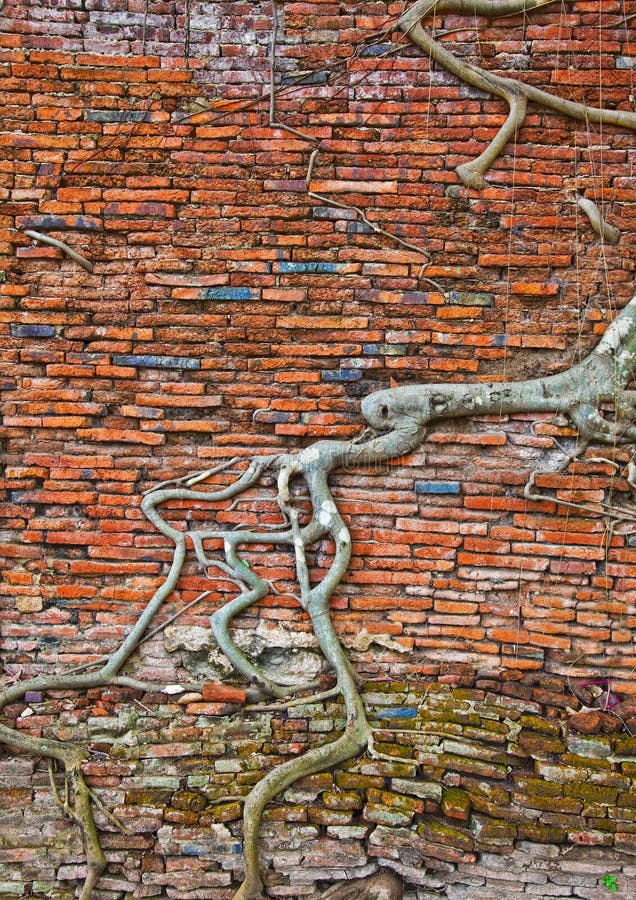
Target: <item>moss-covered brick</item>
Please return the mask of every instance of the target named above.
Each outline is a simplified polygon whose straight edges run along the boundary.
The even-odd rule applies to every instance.
[[[584,783],[578,784],[570,784],[564,786],[564,792],[565,796],[579,798],[587,801],[605,805],[606,804],[610,805],[615,803],[618,795],[617,789],[605,787],[597,784]]]
[[[345,826],[351,824],[354,820],[351,812],[345,810],[329,809],[323,808],[316,806],[310,806],[307,812],[307,821],[314,825],[333,826]]]
[[[492,849],[511,848],[517,835],[517,826],[513,823],[505,820],[473,815],[470,819],[470,828],[475,838],[475,846],[481,849]]]
[[[507,783],[501,784],[494,784],[488,781],[464,775],[461,778],[461,785],[471,798],[472,801],[481,798],[495,804],[502,805],[507,805],[510,801],[512,785]]]
[[[574,815],[584,812],[584,803],[579,799],[559,797],[542,797],[534,795],[522,794],[515,798],[515,802],[519,805],[530,810],[540,810],[552,813],[560,813]]]
[[[416,773],[416,767],[415,763],[412,764],[392,762],[380,760],[369,762],[365,762],[360,765],[361,772],[366,775],[379,775],[384,778],[401,777],[414,777]]]
[[[563,795],[563,789],[561,784],[548,781],[519,774],[512,774],[516,788],[527,795],[541,797],[558,797]]]
[[[636,788],[626,792],[619,792],[616,802],[617,806],[622,808],[631,809],[636,808]]]
[[[434,843],[450,846],[454,848],[468,851],[473,849],[474,845],[473,837],[466,831],[462,831],[446,822],[441,821],[428,817],[426,817],[416,825],[417,833],[422,837]]]
[[[437,763],[445,769],[455,772],[462,773],[466,773],[492,779],[501,780],[505,779],[508,769],[507,764],[497,764],[489,762],[485,762],[461,756],[453,755],[449,753],[443,753],[436,757]],[[421,755],[416,752],[416,758],[421,759]]]
[[[525,730],[518,735],[518,745],[534,757],[547,758],[554,754],[559,754],[564,752],[566,748],[564,742],[559,738],[545,733],[539,734]]]
[[[303,790],[305,789],[314,790],[323,790],[331,788],[334,782],[334,775],[330,772],[325,772],[307,776],[306,776],[298,780],[295,784],[295,788]]]
[[[308,821],[308,811],[305,806],[295,805],[286,805],[284,806],[270,806],[264,813],[264,819],[273,822],[287,822],[300,823]]]
[[[525,729],[547,735],[558,736],[560,733],[559,723],[549,721],[537,715],[526,713],[519,718],[518,723]]]
[[[328,809],[335,810],[350,810],[361,809],[363,802],[361,795],[354,791],[327,791],[322,794],[322,801]]]
[[[471,809],[471,798],[467,792],[458,788],[445,788],[443,791],[441,806],[442,813],[447,817],[464,821],[468,820]]]
[[[377,803],[369,802],[364,807],[362,814],[362,819],[365,823],[394,827],[409,826],[413,820],[414,812],[407,812]]]
[[[171,802],[173,795],[173,790],[163,790],[150,787],[146,788],[132,789],[125,792],[125,802],[129,805],[149,807],[158,807],[162,808]]]
[[[563,843],[567,838],[567,829],[554,825],[546,825],[535,823],[519,823],[517,827],[517,837],[521,840],[529,841],[538,843],[559,844]]]
[[[619,734],[614,739],[614,754],[622,756],[629,756],[636,757],[636,736],[623,734]]]
[[[202,827],[208,826],[213,823],[220,822],[218,823],[233,821],[242,818],[243,804],[238,802],[230,802],[228,803],[221,803],[213,805],[207,809],[200,815],[199,820]]]
[[[631,780],[624,775],[614,771],[594,771],[590,773],[588,780],[593,784],[597,784],[609,787],[614,787],[621,791],[628,791],[631,786]]]
[[[404,694],[413,687],[406,681],[398,681],[386,680],[384,681],[368,681],[363,683],[361,689],[367,699],[375,694],[385,694],[394,696]]]
[[[200,811],[207,806],[207,801],[205,797],[197,792],[189,791],[178,791],[173,794],[171,805],[176,809],[186,810],[195,812]]]
[[[344,790],[370,789],[375,788],[380,789],[385,785],[385,780],[383,776],[363,774],[357,772],[341,771],[337,771],[335,778],[335,782],[339,789]]]
[[[368,800],[374,803],[384,805],[393,809],[401,810],[405,812],[421,812],[423,808],[422,800],[415,798],[385,790],[370,789],[368,793]]]
[[[605,760],[612,752],[612,747],[609,739],[604,737],[581,736],[569,735],[567,741],[568,754],[574,756],[582,757],[587,760]],[[588,765],[592,765],[591,761]]]
[[[413,757],[414,747],[398,743],[393,743],[376,738],[374,741],[374,747],[379,753],[400,759],[404,759],[405,762],[412,761]]]

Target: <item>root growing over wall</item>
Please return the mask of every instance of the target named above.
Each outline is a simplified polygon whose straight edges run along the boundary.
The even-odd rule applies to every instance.
[[[521,382],[426,385],[394,388],[370,394],[362,403],[362,413],[369,427],[363,439],[347,441],[322,440],[296,453],[255,458],[235,481],[215,491],[198,488],[222,467],[164,483],[144,496],[141,507],[153,525],[175,545],[168,575],[121,646],[93,672],[45,675],[11,685],[0,694],[0,708],[20,701],[28,691],[75,690],[120,685],[145,690],[163,689],[120,674],[164,601],[175,588],[186,556],[187,545],[191,545],[204,571],[214,566],[238,586],[238,595],[214,614],[211,621],[217,641],[238,672],[263,694],[280,699],[313,686],[300,684],[294,689],[275,683],[234,644],[230,629],[233,618],[268,594],[271,586],[242,559],[241,551],[256,544],[290,548],[294,554],[300,604],[309,616],[321,650],[336,676],[336,692],[344,698],[346,727],[339,739],[280,765],[261,779],[247,796],[244,811],[245,878],[235,900],[256,900],[264,895],[258,857],[258,835],[263,810],[274,797],[299,779],[342,763],[365,751],[377,756],[354,672],[330,618],[329,600],[346,572],[351,554],[351,537],[329,488],[329,474],[337,468],[363,466],[401,457],[419,447],[430,423],[447,418],[534,412],[566,415],[577,428],[581,439],[579,450],[592,441],[611,445],[636,441],[636,392],[627,388],[636,367],[636,298],[632,299],[612,323],[593,352],[582,362],[560,374]],[[68,743],[25,735],[0,724],[0,740],[21,752],[62,763],[66,785],[63,808],[80,825],[87,856],[87,875],[80,897],[87,900],[106,864],[92,812],[90,794],[81,770],[88,753]],[[233,501],[267,476],[276,478],[276,496],[282,520],[278,529],[208,529],[181,531],[168,522],[160,510],[174,502]],[[332,539],[334,550],[329,569],[319,581],[313,584],[306,552],[324,538]],[[308,492],[311,514],[304,516],[295,497],[294,485],[301,484]],[[209,541],[223,541],[223,559],[208,557],[206,547]]]

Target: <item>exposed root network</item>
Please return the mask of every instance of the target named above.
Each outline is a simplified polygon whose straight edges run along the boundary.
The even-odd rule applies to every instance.
[[[304,683],[291,689],[272,680],[236,646],[230,631],[233,618],[266,596],[271,587],[240,555],[255,544],[290,548],[294,553],[299,602],[310,618],[320,649],[336,677],[336,687],[326,693],[343,697],[347,720],[343,734],[335,741],[282,764],[263,777],[246,797],[244,810],[245,880],[236,897],[242,900],[262,897],[263,886],[258,861],[258,836],[262,812],[271,799],[300,778],[329,768],[367,751],[375,755],[373,739],[353,670],[331,621],[328,601],[346,573],[351,554],[351,537],[330,490],[328,477],[334,469],[366,465],[403,456],[420,446],[429,422],[465,416],[536,412],[565,414],[578,429],[583,443],[615,444],[636,441],[636,392],[626,389],[636,367],[636,297],[621,311],[592,353],[582,362],[560,374],[528,381],[461,385],[451,384],[394,388],[367,396],[361,410],[371,430],[366,441],[321,441],[297,453],[255,458],[231,484],[215,490],[194,489],[226,466],[167,482],[143,496],[142,508],[149,520],[175,545],[168,575],[121,646],[92,672],[45,675],[9,685],[0,695],[0,708],[20,701],[28,691],[75,690],[121,685],[141,690],[162,689],[120,673],[145,635],[157,611],[176,586],[190,543],[204,571],[214,567],[237,586],[239,594],[214,614],[211,621],[218,644],[239,673],[265,695],[280,699],[313,687]],[[88,753],[66,742],[29,736],[0,724],[0,740],[25,753],[62,763],[66,785],[62,806],[81,828],[87,857],[87,877],[80,897],[87,900],[106,863],[92,813],[91,796],[81,770]],[[264,475],[276,478],[276,497],[283,521],[278,529],[205,529],[181,531],[167,521],[160,508],[176,501],[232,501],[260,483]],[[312,583],[306,552],[324,538],[330,538],[335,548],[328,571],[317,583]],[[302,482],[309,500],[310,514],[304,517],[294,498],[293,482]],[[222,541],[223,559],[208,556],[205,543]],[[610,405],[615,413],[608,419],[603,410]]]

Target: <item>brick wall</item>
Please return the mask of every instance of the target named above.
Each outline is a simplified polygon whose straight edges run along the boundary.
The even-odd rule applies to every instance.
[[[632,293],[634,246],[633,134],[616,128],[582,125],[534,107],[479,194],[460,185],[453,167],[480,154],[506,116],[503,102],[460,84],[406,43],[398,53],[382,30],[402,5],[382,2],[279,3],[277,120],[320,142],[309,198],[305,182],[313,142],[267,122],[271,3],[190,2],[187,28],[183,2],[6,2],[2,11],[1,313],[4,471],[1,650],[7,678],[76,665],[117,646],[165,572],[171,549],[139,511],[139,496],[152,485],[242,454],[300,447],[321,436],[350,437],[360,432],[359,398],[389,384],[526,378],[560,371],[584,356]],[[600,503],[630,506],[629,449],[597,450],[561,471],[576,436],[564,421],[522,415],[467,419],[435,426],[419,452],[373,471],[342,471],[333,489],[354,536],[354,560],[332,604],[334,621],[366,685],[372,717],[394,709],[400,730],[434,717],[446,735],[430,746],[390,732],[384,737],[406,765],[367,762],[301,786],[272,808],[263,845],[275,896],[310,896],[342,871],[363,873],[379,858],[402,874],[414,897],[433,887],[414,873],[426,862],[461,897],[489,879],[477,854],[516,853],[521,872],[562,844],[601,845],[572,852],[563,895],[599,896],[603,875],[616,870],[621,890],[635,878],[622,853],[635,851],[631,778],[634,774],[636,544],[631,523],[609,530]],[[231,708],[200,709],[111,689],[87,696],[45,697],[6,710],[22,729],[87,741],[95,750],[90,782],[134,834],[124,838],[102,817],[109,867],[102,896],[227,897],[239,866],[240,806],[211,801],[243,792],[262,769],[337,730],[341,710],[330,705],[292,717],[215,718]],[[634,106],[634,3],[569,3],[493,24],[447,15],[440,24],[458,55],[574,99],[628,110]],[[77,834],[52,808],[45,766],[3,755],[5,827],[0,842],[0,896],[72,896],[83,862]],[[192,560],[157,624],[209,588],[211,594],[140,650],[134,672],[150,678],[229,677],[229,668],[209,639],[209,614],[234,595],[233,585],[205,577]],[[309,626],[293,597],[293,558],[265,547],[252,558],[280,590],[237,622],[241,645],[279,676],[322,672]],[[622,233],[618,246],[602,245],[575,204],[576,194],[595,199]],[[270,521],[275,506],[265,497],[217,515],[224,523]],[[581,702],[605,705],[576,685],[600,680],[621,703],[614,715],[580,712]],[[53,247],[31,242],[25,228],[60,238],[92,263],[92,274]],[[530,893],[558,896],[557,882],[519,880]],[[523,488],[534,469],[542,501],[525,499]],[[325,566],[330,548],[319,546],[312,565]],[[354,207],[387,233],[376,234]],[[204,514],[180,509],[174,519]]]

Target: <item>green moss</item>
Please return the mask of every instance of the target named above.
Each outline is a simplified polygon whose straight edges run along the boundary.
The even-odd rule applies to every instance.
[[[147,788],[143,789],[133,789],[126,791],[125,798],[125,802],[127,806],[152,807],[162,808],[170,804],[173,796],[173,791],[153,788]]]
[[[566,785],[564,789],[565,795],[604,805],[610,805],[615,804],[618,795],[618,791],[612,788],[604,787],[600,785],[587,783]]]
[[[557,735],[561,732],[558,724],[547,720],[538,716],[530,714],[523,714],[519,719],[519,723],[523,728],[527,728],[533,731],[545,734]]]
[[[514,774],[514,781],[518,790],[528,795],[542,797],[557,797],[561,796],[563,792],[563,788],[561,784],[521,775]]]
[[[567,838],[567,829],[560,827],[540,824],[526,823],[519,823],[518,828],[518,839],[541,843],[559,844],[565,842]]]
[[[368,793],[368,797],[370,802],[406,812],[420,812],[423,807],[423,802],[415,798],[387,791],[372,789]]]
[[[452,826],[447,823],[426,816],[417,826],[417,831],[420,836],[435,843],[444,844],[459,849],[469,851],[474,848],[474,841],[471,835]]]
[[[355,791],[329,791],[322,794],[322,799],[326,807],[330,809],[341,810],[351,810],[363,808],[363,801],[361,795]]]
[[[511,822],[506,820],[479,816],[472,816],[470,822],[471,830],[475,836],[477,846],[484,849],[489,848],[500,848],[503,846],[512,846],[517,834],[517,826]]]
[[[442,796],[441,807],[443,814],[451,818],[467,821],[469,817],[471,809],[471,800],[467,792],[459,788],[444,788]]]
[[[353,820],[353,816],[351,812],[343,810],[326,809],[319,807],[310,807],[308,811],[308,816],[307,821],[312,824],[328,826],[349,825]]]
[[[522,731],[518,737],[518,744],[532,756],[535,757],[544,758],[552,754],[560,754],[564,752],[566,748],[565,744],[560,738],[543,733],[538,734],[531,731]]]
[[[406,812],[396,809],[390,809],[383,805],[371,803],[367,803],[364,808],[362,816],[363,820],[368,823],[393,827],[402,827],[409,826],[413,820],[414,812]]]
[[[242,804],[238,802],[227,802],[229,803],[215,804],[210,806],[200,818],[200,824],[204,826],[215,823],[219,823],[236,820],[242,818]]]

